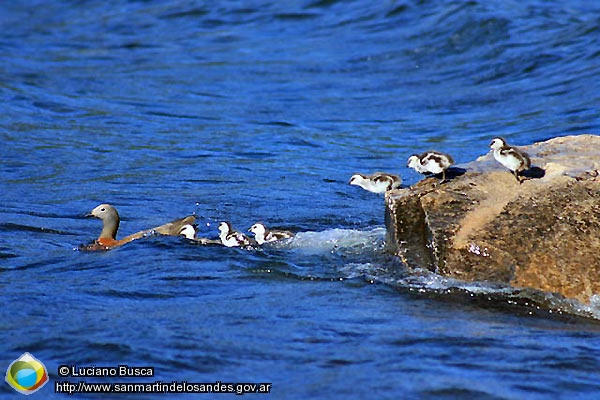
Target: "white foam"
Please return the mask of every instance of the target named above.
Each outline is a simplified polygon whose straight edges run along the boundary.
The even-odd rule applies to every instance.
[[[335,271],[339,279],[348,279],[363,278],[369,281],[382,283],[395,287],[405,288],[423,293],[432,292],[442,293],[460,290],[475,296],[490,296],[490,300],[505,299],[507,303],[546,309],[548,313],[565,313],[600,319],[600,294],[593,296],[588,306],[574,300],[566,299],[551,293],[520,289],[490,282],[467,282],[439,275],[425,268],[405,269],[398,265],[389,264],[389,259],[382,259],[376,256],[384,253],[385,228],[378,227],[370,230],[332,229],[316,232],[310,231],[297,233],[293,238],[267,244],[277,248],[295,250],[311,255],[330,254],[343,255],[344,264],[336,266]]]
[[[280,242],[281,246],[303,250],[312,253],[325,253],[338,250],[356,247],[365,248],[379,248],[385,235],[385,228],[379,227],[368,231],[341,229],[331,229],[323,231],[315,232],[310,231],[297,233],[293,238]]]
[[[506,299],[507,304],[520,304],[540,310],[545,310],[549,314],[569,314],[600,319],[600,295],[592,295],[589,306],[572,299],[567,299],[555,294],[528,289],[521,289],[499,284],[494,284],[490,282],[468,282],[441,276],[425,269],[416,269],[400,276],[395,276],[387,271],[382,273],[373,268],[369,271],[365,271],[364,276],[373,282],[380,282],[393,286],[407,288],[421,293],[434,292],[440,293],[453,291],[457,289],[469,293],[473,296],[489,296],[497,301],[498,297]]]

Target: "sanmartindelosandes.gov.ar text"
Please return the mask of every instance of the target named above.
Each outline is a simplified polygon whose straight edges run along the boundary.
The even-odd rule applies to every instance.
[[[95,383],[83,381],[71,382],[73,381],[55,381],[55,392],[71,394],[78,393],[232,393],[238,395],[242,395],[248,393],[270,393],[272,388],[272,383],[268,382],[264,383],[230,383],[217,381],[213,383],[192,383],[185,381],[175,381],[169,382],[156,381],[152,383]]]

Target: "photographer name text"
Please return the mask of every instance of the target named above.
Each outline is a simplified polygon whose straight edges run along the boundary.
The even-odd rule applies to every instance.
[[[58,375],[61,377],[136,377],[154,377],[154,367],[144,367],[137,366],[119,365],[116,367],[90,365],[92,366],[63,365],[58,366]]]

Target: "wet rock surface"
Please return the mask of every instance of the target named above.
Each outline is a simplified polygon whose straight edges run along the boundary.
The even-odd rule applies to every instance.
[[[582,135],[556,138],[529,146],[519,147],[529,154],[532,160],[532,168],[525,175],[529,178],[521,184],[489,154],[460,167],[449,182],[439,185],[437,178],[427,178],[409,188],[391,191],[386,194],[387,245],[409,268],[426,267],[438,274],[467,281],[487,281],[555,293],[587,303],[592,295],[600,293],[600,135]]]

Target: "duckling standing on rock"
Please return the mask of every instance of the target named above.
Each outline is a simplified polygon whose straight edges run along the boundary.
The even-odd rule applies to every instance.
[[[525,152],[521,151],[514,147],[508,145],[504,139],[500,137],[495,137],[490,144],[490,148],[493,149],[493,155],[496,160],[511,171],[519,183],[520,185],[524,179],[519,174],[527,170],[531,167],[531,162],[529,157]]]
[[[450,166],[454,164],[454,160],[450,155],[435,151],[429,151],[419,155],[415,154],[410,156],[407,162],[407,166],[423,174],[432,174],[436,175],[442,173],[442,178],[440,183],[444,183],[446,180],[445,172]]]
[[[359,186],[368,191],[375,193],[384,193],[387,191],[394,189],[399,188],[403,180],[397,175],[380,172],[377,172],[370,175],[359,174],[355,174],[350,178],[349,184]]]
[[[277,230],[270,230],[262,223],[255,223],[248,231],[253,233],[256,241],[260,245],[261,245],[267,242],[272,242],[289,238],[293,237],[294,235],[291,231]]]
[[[255,243],[248,237],[242,233],[234,230],[229,222],[221,222],[218,227],[219,231],[219,236],[222,244],[227,247],[246,247],[251,246]]]

